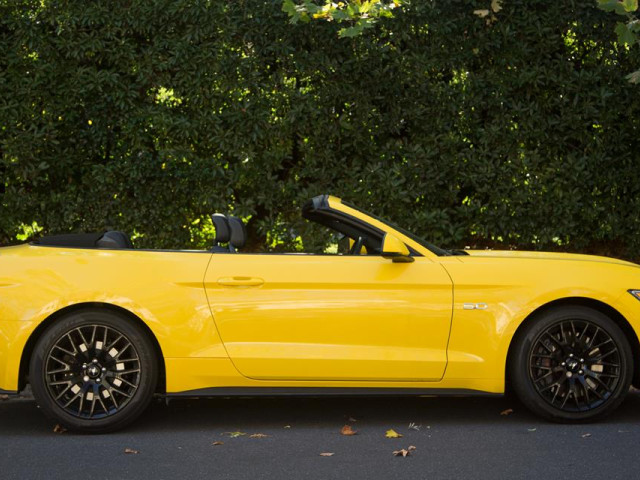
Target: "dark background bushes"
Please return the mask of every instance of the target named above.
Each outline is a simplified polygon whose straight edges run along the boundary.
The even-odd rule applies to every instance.
[[[7,244],[36,234],[116,228],[135,235],[138,247],[201,248],[211,244],[209,213],[231,210],[248,220],[253,249],[300,249],[299,234],[308,249],[319,247],[312,231],[300,221],[299,210],[304,201],[318,193],[333,193],[386,217],[443,246],[483,246],[582,251],[636,259],[640,258],[639,90],[623,77],[640,65],[639,53],[615,44],[615,16],[599,11],[592,1],[505,0],[499,13],[481,19],[473,10],[489,8],[489,1],[415,1],[357,38],[338,39],[334,22],[290,25],[279,1],[254,0],[220,1],[34,1],[0,0],[0,243]]]

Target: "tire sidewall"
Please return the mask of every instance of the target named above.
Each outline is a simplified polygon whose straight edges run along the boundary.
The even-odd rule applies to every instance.
[[[31,357],[29,372],[29,379],[35,399],[46,416],[68,429],[81,432],[104,433],[122,428],[132,422],[146,409],[156,389],[158,377],[157,356],[146,332],[129,319],[114,312],[95,310],[81,310],[69,314],[59,319],[45,330],[37,342]],[[133,397],[120,411],[101,419],[82,419],[64,411],[50,394],[45,378],[46,358],[56,342],[67,332],[75,328],[91,324],[99,324],[108,326],[124,334],[135,347],[140,359],[140,383]]]

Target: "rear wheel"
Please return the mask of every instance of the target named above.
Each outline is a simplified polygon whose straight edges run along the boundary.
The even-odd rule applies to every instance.
[[[155,390],[158,376],[157,359],[152,345],[146,333],[135,324],[112,311],[84,310],[69,314],[49,327],[38,341],[31,359],[29,377],[35,398],[46,415],[69,430],[91,432],[107,432],[122,428],[137,418],[149,404]]]
[[[631,349],[625,335],[617,324],[603,313],[586,307],[577,306],[553,309],[543,313],[531,322],[517,339],[509,365],[513,388],[521,401],[535,413],[552,420],[562,422],[591,421],[611,413],[623,400],[629,389],[633,373],[633,365]]]

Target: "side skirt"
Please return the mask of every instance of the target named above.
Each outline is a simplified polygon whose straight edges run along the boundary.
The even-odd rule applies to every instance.
[[[13,396],[17,395],[20,392],[14,391],[9,391],[0,389],[0,395],[4,395]]]
[[[289,397],[293,396],[300,397],[339,396],[460,396],[480,396],[499,397],[504,394],[468,389],[440,389],[426,388],[422,389],[408,388],[359,388],[355,387],[341,388],[301,387],[213,387],[166,394],[166,397],[174,398],[181,397],[234,397],[238,396],[247,397]]]

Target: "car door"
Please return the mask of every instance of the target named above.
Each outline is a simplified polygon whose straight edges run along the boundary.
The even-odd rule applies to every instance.
[[[396,263],[376,255],[246,254],[223,254],[213,254],[205,279],[205,286],[214,320],[228,353],[239,372],[249,378],[269,380],[436,381],[442,378],[447,362],[446,351],[452,316],[452,282],[442,266],[430,258],[417,256],[414,263]]]

